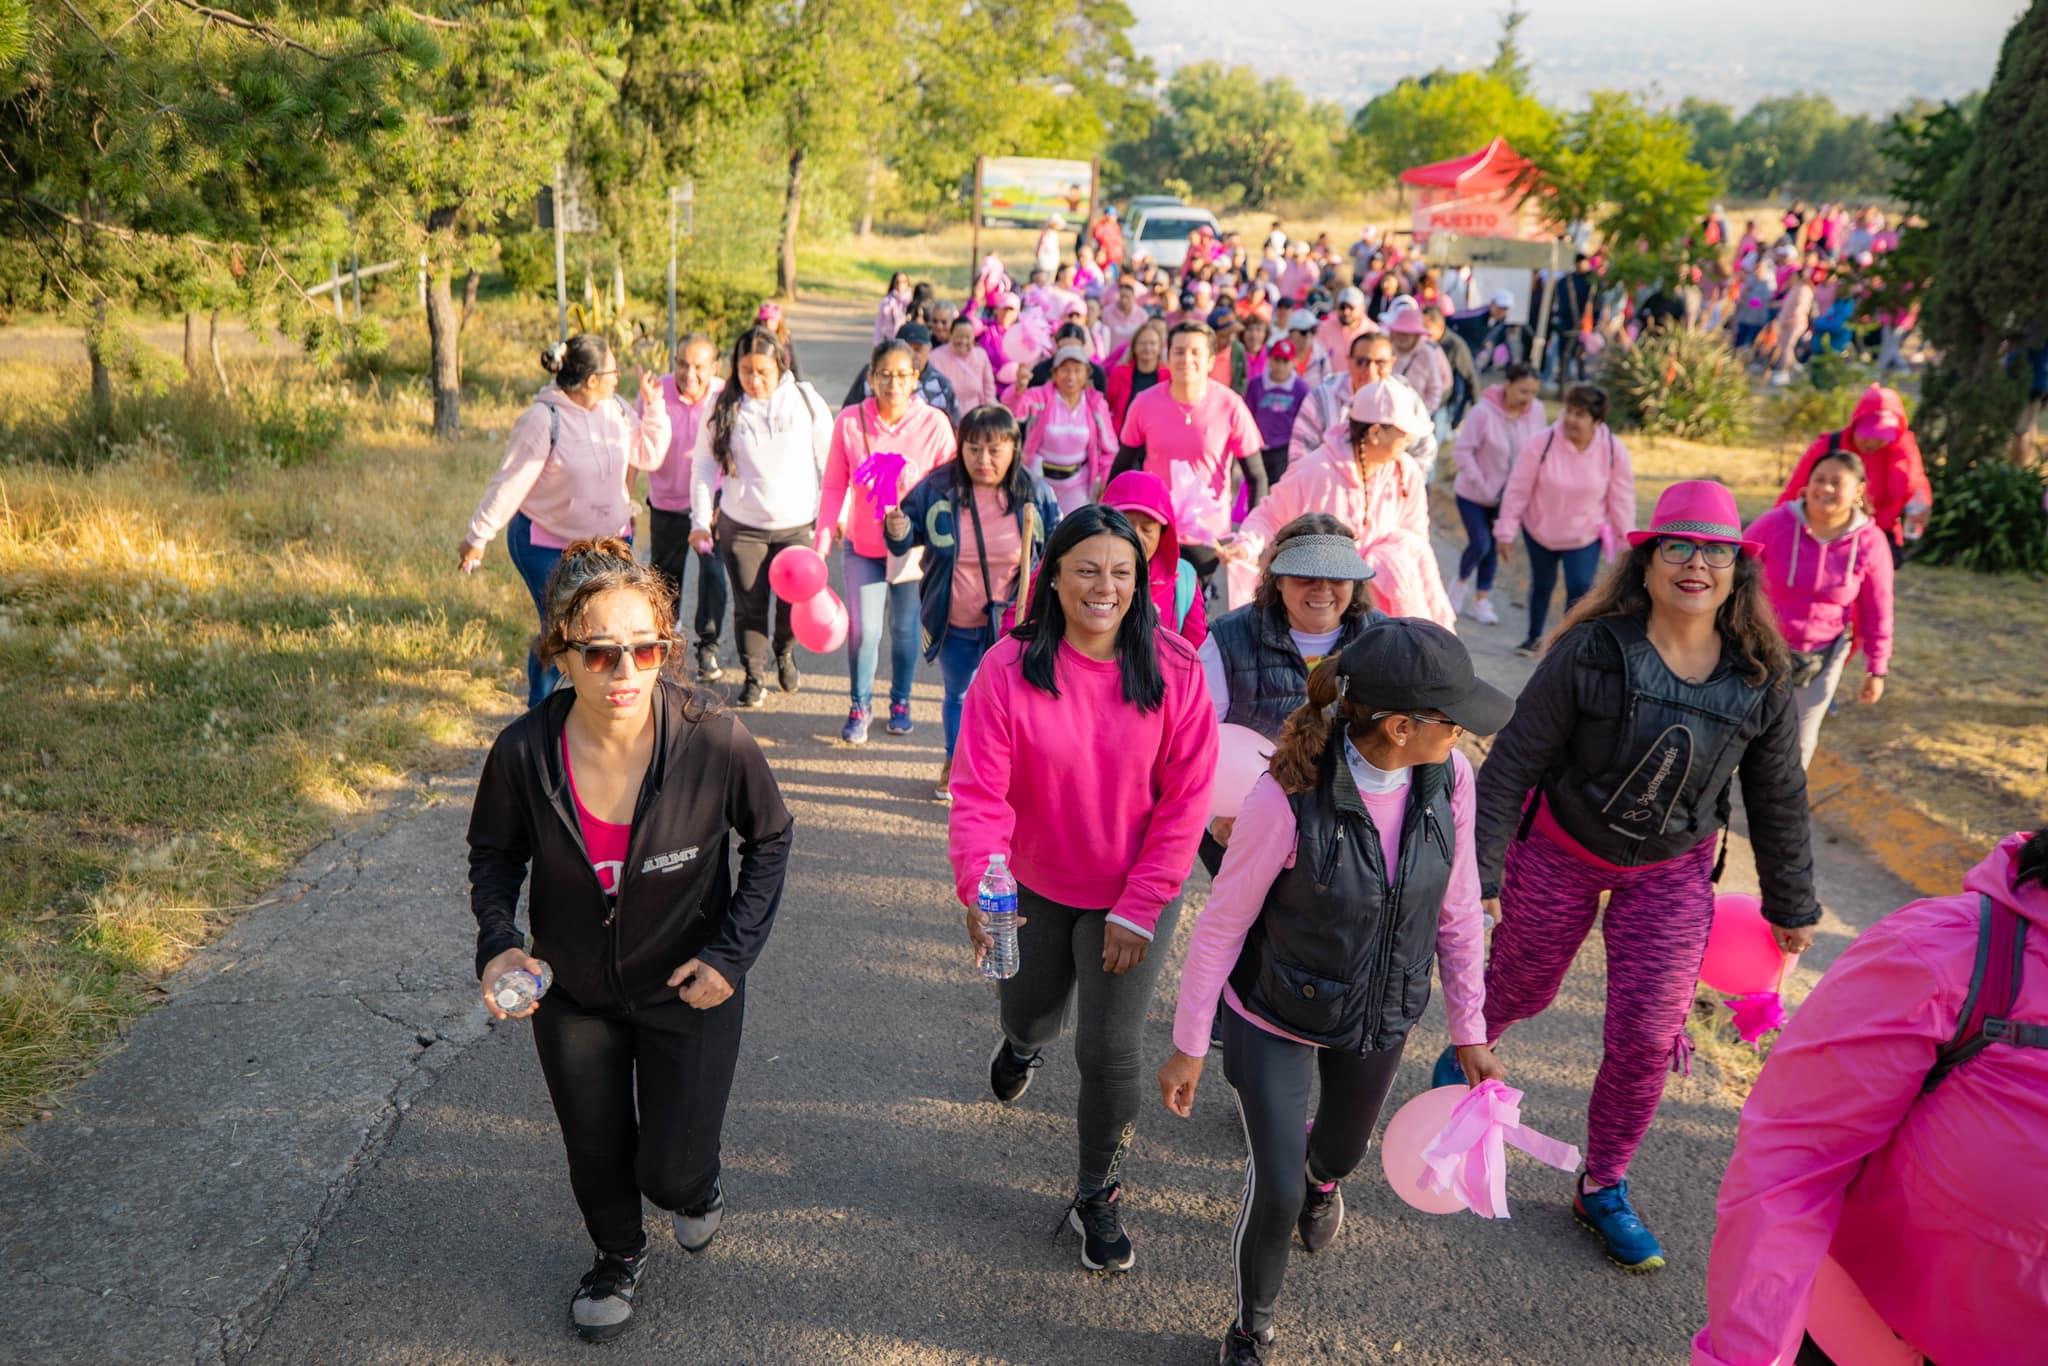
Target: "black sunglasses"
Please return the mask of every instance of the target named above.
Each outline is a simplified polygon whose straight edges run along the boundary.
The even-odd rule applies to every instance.
[[[617,670],[623,655],[629,650],[636,670],[643,672],[660,668],[666,662],[672,641],[664,640],[627,644],[568,641],[569,646],[580,654],[585,668],[593,673],[609,674]]]

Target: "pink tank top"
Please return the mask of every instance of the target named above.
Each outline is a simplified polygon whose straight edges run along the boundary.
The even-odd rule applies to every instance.
[[[587,855],[606,895],[616,895],[629,848],[631,823],[617,824],[600,820],[585,808],[577,792],[565,733],[562,739],[562,757]]]

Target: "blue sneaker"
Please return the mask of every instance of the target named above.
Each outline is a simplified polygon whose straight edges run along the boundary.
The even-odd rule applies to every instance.
[[[1573,1209],[1577,1221],[1601,1237],[1610,1260],[1631,1274],[1644,1274],[1662,1269],[1666,1264],[1661,1245],[1636,1214],[1629,1197],[1627,1180],[1597,1191],[1585,1190],[1585,1177],[1581,1175]]]
[[[850,711],[841,733],[842,741],[849,744],[860,745],[867,743],[870,720],[870,713],[867,707],[853,706]]]
[[[1457,1059],[1455,1045],[1447,1045],[1435,1063],[1431,1080],[1432,1088],[1466,1085],[1467,1079]]]
[[[906,735],[912,733],[913,727],[910,704],[906,702],[891,702],[890,714],[886,729],[890,735]]]

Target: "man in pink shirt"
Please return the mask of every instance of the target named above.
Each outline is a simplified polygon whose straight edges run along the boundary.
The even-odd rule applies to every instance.
[[[1342,364],[1342,358],[1348,356],[1351,343],[1357,336],[1378,331],[1378,326],[1366,314],[1364,293],[1356,287],[1348,287],[1339,293],[1334,311],[1319,322],[1315,338],[1316,347],[1325,359],[1322,373],[1327,374]]]
[[[717,353],[709,337],[695,333],[678,344],[673,373],[661,381],[661,393],[669,418],[671,437],[667,460],[648,475],[648,499],[650,510],[651,562],[674,584],[680,616],[686,566],[693,557],[688,540],[692,528],[690,496],[691,458],[699,432],[725,382],[716,375]],[[729,596],[724,568],[717,553],[693,555],[699,570],[693,631],[700,677],[710,682],[722,676],[717,643]]]

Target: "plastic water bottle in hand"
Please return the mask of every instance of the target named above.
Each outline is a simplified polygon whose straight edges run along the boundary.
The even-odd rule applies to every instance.
[[[554,975],[550,966],[538,960],[538,973],[517,967],[500,975],[492,985],[491,996],[496,1005],[508,1014],[517,1015],[525,1011],[542,997],[552,985]]]
[[[1007,866],[1006,855],[990,855],[987,871],[979,882],[978,899],[984,929],[994,943],[980,958],[979,971],[985,978],[1006,979],[1015,975],[1019,968],[1020,960],[1017,932],[1017,885]]]

